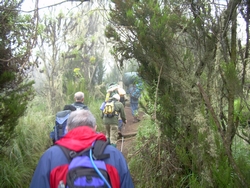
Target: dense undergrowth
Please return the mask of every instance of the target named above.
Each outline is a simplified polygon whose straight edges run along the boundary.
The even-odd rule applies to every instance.
[[[16,128],[16,135],[14,139],[9,143],[9,147],[4,150],[4,154],[0,159],[0,165],[1,169],[0,174],[0,188],[24,188],[28,187],[32,177],[35,168],[41,156],[46,149],[51,146],[52,142],[49,136],[53,128],[55,119],[55,114],[52,113],[47,109],[45,104],[41,102],[42,100],[36,97],[30,104],[28,108],[24,117],[20,118],[19,124]],[[105,129],[102,125],[99,107],[100,107],[101,101],[94,101],[87,106],[91,106],[91,111],[95,116],[97,121],[98,127],[97,131],[102,131]]]
[[[189,142],[187,137],[182,143],[178,140],[174,140],[160,134],[157,124],[149,118],[151,116],[145,116],[145,118],[140,122],[136,142],[133,148],[130,149],[128,157],[128,163],[136,188],[168,187],[212,187],[215,185],[218,187],[240,187],[234,176],[234,172],[228,164],[226,159],[221,156],[220,150],[212,156],[211,151],[207,151],[208,147],[203,139],[202,135],[200,135],[200,142],[199,146],[190,145],[193,149],[188,149],[193,153],[187,153],[184,147],[184,142]],[[4,155],[0,160],[1,171],[0,172],[0,187],[21,187],[19,188],[28,187],[33,173],[38,161],[42,154],[52,143],[48,135],[53,128],[55,115],[51,113],[47,110],[45,105],[40,102],[41,100],[35,99],[29,107],[25,116],[21,118],[19,124],[16,129],[16,137],[4,151]],[[250,177],[250,162],[249,155],[250,151],[249,145],[244,142],[240,139],[236,137],[232,150],[235,161],[245,177]],[[94,101],[88,104],[97,120],[98,127],[98,131],[103,131],[101,116],[99,108],[102,101]]]
[[[50,129],[50,125],[53,120],[53,116],[39,100],[34,100],[31,106],[29,106],[26,112],[25,116],[19,119],[19,124],[16,128],[15,133],[16,134],[15,139],[12,140],[9,147],[5,149],[3,158],[1,156],[0,163],[1,168],[0,177],[0,187],[29,187],[29,183],[38,160],[44,151],[50,146],[49,133]]]
[[[202,144],[193,145],[194,143],[190,144],[191,149],[187,150],[183,147],[185,145],[176,140],[172,140],[162,135],[158,139],[159,132],[155,123],[151,121],[150,117],[149,117],[142,121],[138,131],[136,145],[130,150],[129,161],[129,165],[136,187],[140,188],[165,187],[177,188],[184,187],[196,188],[213,187],[241,187],[239,182],[236,181],[235,174],[233,170],[228,163],[226,156],[221,156],[222,152],[220,151],[216,151],[212,154],[208,149],[209,143],[203,144],[207,142],[201,139]],[[232,152],[237,165],[245,178],[245,181],[250,181],[249,171],[250,165],[249,153],[250,149],[248,144],[238,138],[235,138]],[[188,142],[188,138],[186,138],[186,142]]]

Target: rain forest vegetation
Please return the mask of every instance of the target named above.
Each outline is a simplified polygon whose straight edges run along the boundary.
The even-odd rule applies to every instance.
[[[19,14],[21,1],[12,0],[0,2],[1,27],[0,34],[0,143],[0,187],[28,187],[35,167],[40,156],[52,144],[48,134],[52,129],[56,112],[62,109],[64,105],[72,103],[75,91],[85,91],[85,102],[97,119],[99,131],[103,130],[99,107],[104,99],[107,85],[111,82],[120,81],[125,71],[136,71],[146,84],[139,104],[146,114],[140,125],[136,138],[136,144],[129,151],[128,160],[134,182],[137,187],[249,187],[250,167],[249,153],[250,149],[249,78],[249,30],[250,2],[245,0],[214,1],[206,0],[174,0],[166,1],[144,0],[121,0],[86,2],[66,11],[58,10],[56,6],[50,7],[47,13],[41,16],[37,10],[27,15]],[[239,27],[241,16],[245,29]]]
[[[17,1],[1,1],[0,4],[0,65],[0,156],[4,155],[5,148],[11,144],[11,140],[15,135],[14,131],[16,126],[18,123],[18,118],[22,116],[25,112],[26,107],[28,103],[33,97],[33,89],[32,87],[33,81],[28,80],[28,73],[30,69],[34,64],[28,60],[35,42],[36,30],[33,23],[36,18],[29,16],[21,15],[18,10],[21,4]]]
[[[77,91],[84,91],[85,95],[85,102],[90,108],[97,119],[98,131],[103,131],[102,122],[99,108],[106,94],[106,90],[105,86],[109,83],[119,79],[120,71],[116,65],[110,75],[104,78],[105,67],[103,63],[106,52],[105,37],[102,32],[97,32],[99,26],[104,24],[105,18],[100,16],[99,12],[91,12],[91,6],[84,6],[79,7],[79,11],[71,11],[67,12],[59,11],[55,11],[56,8],[48,10],[48,14],[42,15],[35,11],[32,15],[20,14],[21,1],[4,2],[0,11],[3,19],[1,24],[2,30],[1,40],[2,48],[2,54],[7,56],[1,56],[1,69],[1,112],[1,152],[0,165],[2,169],[0,175],[0,187],[28,187],[37,162],[42,154],[52,143],[48,136],[54,125],[56,111],[62,110],[64,105],[72,103],[74,99],[74,93]],[[10,56],[13,52],[18,52],[14,57]],[[82,27],[87,23],[88,27]]]
[[[21,132],[31,131],[26,127],[18,131],[16,129],[20,119],[25,113],[28,104],[34,97],[33,81],[29,79],[29,72],[36,63],[29,61],[32,49],[36,43],[36,37],[37,33],[36,28],[36,16],[26,15],[21,15],[19,11],[21,5],[21,1],[1,1],[0,4],[0,78],[0,164],[1,168],[0,177],[0,187],[21,187],[28,178],[30,178],[31,173],[26,173],[28,168],[25,166],[30,162],[29,158],[32,156],[26,149],[30,145],[24,145],[31,140],[26,140],[23,136],[23,140],[17,140]],[[24,158],[20,158],[20,154],[23,154]],[[17,169],[17,166],[22,167]],[[8,181],[8,184],[3,184]]]
[[[150,87],[147,88],[147,94],[144,98],[145,109],[151,116],[151,124],[146,124],[142,129],[153,129],[157,125],[157,131],[152,131],[152,135],[140,134],[136,155],[131,155],[132,171],[138,187],[249,187],[249,158],[245,156],[249,151],[249,65],[249,9],[250,5],[248,1],[219,1],[215,3],[211,1],[162,1],[142,0],[138,1],[128,0],[124,1],[112,0],[113,4],[110,8],[110,23],[105,33],[113,44],[112,53],[122,67],[128,59],[135,59],[139,65],[139,74]],[[239,17],[243,18],[245,25],[245,31],[238,27],[240,23]],[[145,168],[144,164],[148,164],[146,170],[141,170]],[[245,38],[241,37],[243,31]]]

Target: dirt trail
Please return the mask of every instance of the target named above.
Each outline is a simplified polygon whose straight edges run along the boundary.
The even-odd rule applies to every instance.
[[[118,143],[117,144],[117,149],[119,149],[123,154],[126,159],[128,158],[128,154],[130,149],[133,147],[135,140],[135,135],[137,131],[138,127],[140,123],[141,122],[133,123],[133,118],[129,104],[128,100],[126,103],[125,110],[125,112],[127,120],[127,124],[122,128],[122,134],[127,135],[129,136],[123,136],[125,137],[123,140],[123,145],[122,143],[122,139],[119,139]],[[142,119],[142,114],[140,111],[139,114],[140,119]]]

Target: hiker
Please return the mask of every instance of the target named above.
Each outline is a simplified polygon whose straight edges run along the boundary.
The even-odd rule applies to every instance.
[[[113,116],[109,117],[108,116],[104,114],[103,117],[103,122],[105,126],[106,130],[106,136],[107,138],[114,147],[116,147],[118,137],[121,136],[121,132],[118,132],[119,119],[119,115],[122,120],[122,122],[126,124],[126,122],[127,122],[123,104],[118,100],[120,100],[120,96],[119,94],[112,95],[114,96],[110,98],[110,101],[114,101],[114,110],[115,114]],[[107,103],[106,104],[107,106]]]
[[[80,91],[78,93],[77,91],[74,95],[75,102],[72,104],[75,108],[76,106],[76,110],[82,109],[89,110],[87,106],[87,105],[84,104],[84,93]]]
[[[63,111],[66,110],[75,111],[76,109],[76,107],[72,105],[65,105]]]
[[[57,112],[56,115],[55,121],[55,125],[50,133],[50,138],[52,139],[52,143],[55,144],[55,142],[64,136],[67,132],[66,128],[67,120],[71,112],[77,110],[86,109],[84,110],[89,110],[87,106],[83,103],[84,99],[84,93],[79,91],[80,92],[76,92],[74,96],[75,101],[73,104],[65,105],[62,111]]]
[[[112,84],[109,84],[105,98],[105,102],[107,102],[112,96],[113,98],[113,95],[118,93],[117,89],[118,87],[118,85],[114,83],[110,83]]]
[[[120,96],[120,101],[123,105],[125,108],[125,104],[126,98],[125,100],[126,91],[121,87],[120,86],[120,85],[113,83],[111,83],[108,88],[105,99],[105,101],[100,108],[100,110],[103,110],[104,106],[104,105],[109,99],[113,97],[114,94],[119,94]],[[124,125],[121,117],[119,115],[118,128],[118,132],[121,137],[121,133],[122,127]]]
[[[62,138],[55,143],[55,145],[46,150],[41,157],[36,168],[31,181],[30,188],[46,188],[44,187],[58,188],[62,183],[62,187],[67,185],[66,180],[66,173],[68,168],[70,168],[69,162],[67,157],[61,148],[62,146],[72,151],[78,152],[83,150],[91,146],[94,141],[96,142],[101,140],[106,141],[106,138],[104,134],[96,132],[97,125],[96,124],[96,120],[92,113],[88,110],[79,110],[71,112],[71,113],[68,119],[67,126],[68,133]],[[110,156],[104,159],[105,165],[109,176],[110,182],[112,188],[132,188],[134,187],[130,173],[125,159],[122,153],[114,147],[110,145],[107,145],[104,151],[104,155],[108,154]],[[87,181],[92,181],[91,176]],[[83,155],[82,157],[87,157]],[[81,156],[77,156],[77,158]]]
[[[140,121],[138,112],[139,104],[139,98],[141,94],[141,88],[139,84],[133,83],[135,84],[131,84],[128,90],[128,92],[130,95],[130,106],[133,118],[133,123],[139,122]]]
[[[125,98],[126,92],[120,85],[113,83],[111,83],[108,88],[107,91],[105,99],[105,103],[106,102],[112,97],[113,97],[114,94],[119,94],[120,96],[120,101],[124,106],[125,108],[125,100],[126,100]]]
[[[65,105],[63,111],[60,111],[56,113],[55,124],[52,131],[50,133],[50,137],[52,140],[52,142],[53,144],[62,137],[66,134],[66,126],[68,117],[71,112],[77,110],[75,109],[77,108],[72,105]]]

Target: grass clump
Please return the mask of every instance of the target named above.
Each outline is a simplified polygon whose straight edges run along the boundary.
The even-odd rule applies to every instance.
[[[89,109],[92,113],[96,119],[97,127],[97,131],[99,132],[103,132],[105,131],[105,127],[103,123],[102,116],[102,110],[101,112],[100,107],[103,101],[101,100],[91,100],[88,105]]]
[[[26,112],[25,116],[19,119],[19,124],[15,130],[15,138],[11,142],[8,148],[4,148],[4,153],[0,160],[1,171],[0,174],[0,187],[28,187],[35,168],[40,157],[45,150],[51,145],[51,141],[49,137],[49,133],[51,129],[51,124],[52,116],[43,104],[39,102],[36,98],[28,108]]]

